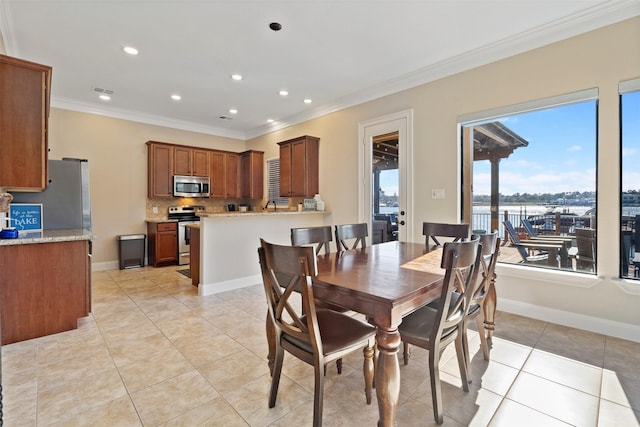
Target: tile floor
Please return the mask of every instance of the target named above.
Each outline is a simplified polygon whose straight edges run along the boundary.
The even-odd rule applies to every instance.
[[[266,406],[269,384],[264,327],[265,307],[262,285],[200,298],[188,279],[171,268],[102,271],[93,273],[93,315],[81,320],[77,330],[2,347],[2,376],[4,391],[4,426],[17,426],[311,426],[313,389],[312,367],[286,356],[277,404],[272,410]],[[444,398],[445,426],[640,426],[640,344],[500,312],[497,317],[497,330],[489,363],[482,359],[477,336],[472,334],[473,380],[469,394],[461,390],[457,365],[452,348],[446,350],[441,365]],[[334,365],[328,369],[325,391],[324,426],[375,426],[377,419],[377,404],[365,405],[361,368],[362,355],[355,354],[345,359],[342,375],[338,376]],[[398,419],[398,426],[433,426],[426,351],[415,348],[409,366],[401,366],[402,383]]]

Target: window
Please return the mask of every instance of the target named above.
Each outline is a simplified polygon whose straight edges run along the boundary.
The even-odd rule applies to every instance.
[[[478,115],[461,120],[461,136],[463,147],[463,217],[476,232],[498,230],[500,237],[507,243],[500,252],[498,262],[596,274],[596,224],[595,215],[597,166],[597,90],[587,90],[579,93],[538,101]]]
[[[279,158],[275,158],[266,161],[267,167],[267,176],[268,180],[267,187],[267,193],[268,201],[274,201],[278,205],[288,206],[288,198],[284,197],[280,197],[280,171]]]
[[[640,279],[640,170],[638,166],[640,158],[640,80],[621,82],[620,87],[621,168],[621,231],[620,235],[621,243],[620,270],[622,278]]]

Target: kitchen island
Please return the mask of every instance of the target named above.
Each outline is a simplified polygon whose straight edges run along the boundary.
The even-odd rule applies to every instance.
[[[92,235],[90,231],[79,229],[71,230],[46,230],[42,232],[21,233],[17,239],[0,239],[0,283],[1,337],[2,345],[39,337],[77,328],[77,319],[87,316],[91,310],[91,264],[90,260]]]
[[[332,225],[331,213],[327,211],[252,211],[240,212],[200,213],[200,257],[198,295],[207,295],[262,283],[257,252],[260,237],[275,244],[290,245],[290,228]]]

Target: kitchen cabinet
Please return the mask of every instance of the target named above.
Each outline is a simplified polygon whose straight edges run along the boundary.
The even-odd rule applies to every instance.
[[[148,190],[147,194],[149,198],[169,198],[173,196],[173,172],[174,150],[173,145],[149,141],[147,142],[148,150]]]
[[[0,188],[7,190],[27,190],[40,191],[45,189],[47,182],[48,139],[48,122],[50,103],[51,67],[22,60],[0,54]]]
[[[149,265],[156,267],[166,265],[177,264],[178,260],[178,235],[177,222],[161,222],[157,223],[151,222],[147,223]]]
[[[0,284],[2,282],[0,303],[2,331],[2,345],[75,329],[78,319],[87,316],[91,310],[91,264],[90,260],[91,242],[87,240],[53,242],[0,246]]]
[[[311,136],[303,136],[278,143],[280,147],[280,196],[285,197],[311,197],[319,192],[319,138]]]
[[[196,176],[209,176],[209,150],[180,146],[173,146],[174,163],[173,161],[173,175]]]
[[[210,178],[210,198],[221,198],[225,199],[232,198],[240,198],[241,194],[240,181],[241,183],[240,168],[240,154],[236,153],[220,151],[212,151],[210,154],[210,163],[211,167]]]
[[[241,182],[241,198],[258,199],[262,199],[263,195],[263,181],[264,159],[264,152],[259,151],[249,150],[240,154],[241,158],[241,173],[242,177]]]

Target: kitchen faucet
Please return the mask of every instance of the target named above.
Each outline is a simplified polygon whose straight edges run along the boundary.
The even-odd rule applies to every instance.
[[[277,211],[277,205],[275,200],[271,200],[273,201],[267,201],[267,202],[264,208],[265,210],[269,208],[268,207],[272,202],[274,206],[274,211]]]

